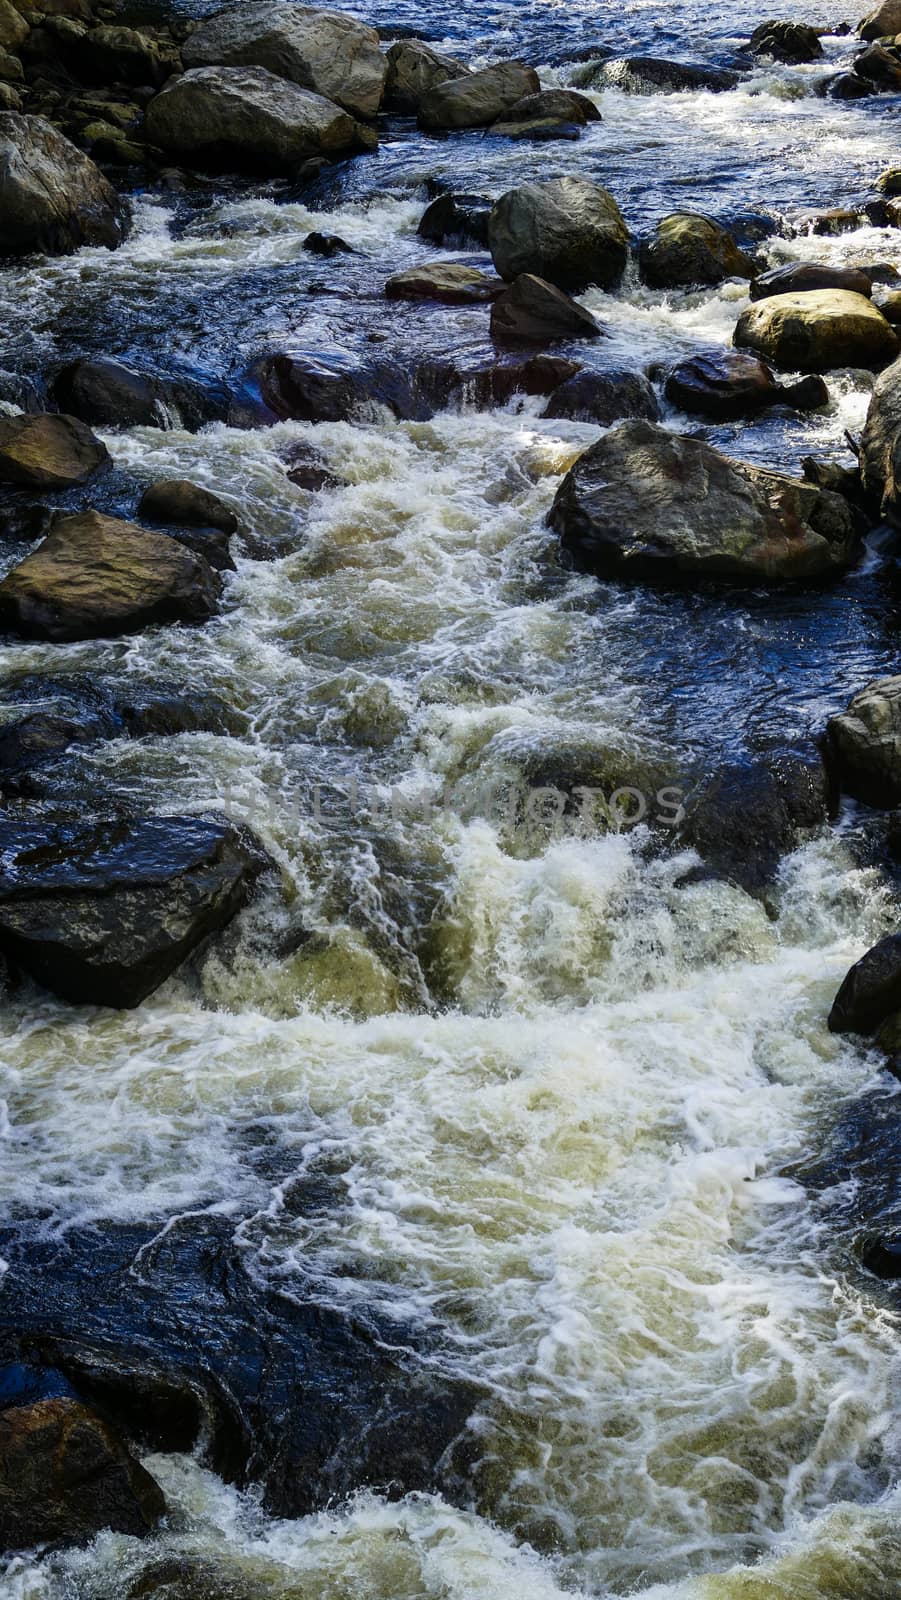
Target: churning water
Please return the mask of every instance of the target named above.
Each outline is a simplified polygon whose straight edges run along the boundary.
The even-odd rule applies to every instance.
[[[797,1180],[853,1101],[886,1090],[873,1059],[825,1030],[830,999],[849,964],[894,918],[890,889],[852,854],[847,829],[803,847],[786,864],[770,911],[725,883],[684,879],[692,858],[653,856],[642,833],[540,832],[524,838],[479,798],[531,762],[587,752],[614,772],[643,763],[671,778],[762,741],[815,733],[855,689],[897,662],[896,618],[869,566],[830,595],[653,596],[561,572],[544,519],[561,474],[597,430],[543,419],[529,400],[491,412],[448,412],[425,424],[395,421],[109,434],[115,463],[143,478],[190,477],[235,502],[247,539],[220,618],[200,630],[163,629],[125,642],[7,647],[3,668],[173,679],[216,690],[243,715],[238,733],[112,743],[79,754],[86,792],[110,791],[167,813],[223,807],[262,837],[282,876],[222,943],[133,1014],[75,1010],[23,991],[2,1012],[3,1209],[46,1240],[95,1222],[153,1222],[208,1210],[230,1217],[252,1271],[289,1293],[389,1316],[437,1335],[421,1358],[484,1384],[472,1509],[422,1495],[394,1503],[370,1494],[314,1517],[278,1523],[187,1455],[150,1459],[173,1508],[168,1528],[146,1544],[107,1534],[83,1552],[13,1559],[0,1582],[10,1600],[115,1600],[150,1562],[179,1553],[217,1563],[212,1593],[319,1600],[548,1600],[565,1594],[692,1600],[896,1600],[901,1596],[901,1357],[896,1319],[834,1228],[828,1203]],[[1,365],[36,371],[85,351],[236,372],[267,348],[452,351],[484,342],[487,312],[385,305],[388,274],[435,253],[415,237],[428,176],[491,194],[531,177],[578,171],[611,186],[636,234],[673,208],[786,217],[858,197],[898,155],[892,103],[837,104],[814,96],[823,68],[761,68],[729,95],[596,96],[604,116],[576,145],[516,146],[476,134],[429,141],[404,122],[310,203],[249,185],[142,194],[123,249],[31,263],[0,275]],[[374,2],[346,8],[375,23],[413,25],[472,60],[523,53],[551,84],[572,80],[563,56],[592,44],[720,63],[765,16],[760,7],[584,0],[438,4]],[[591,359],[633,369],[730,342],[744,288],[658,295],[630,281],[616,294],[585,297],[611,335]],[[715,444],[791,471],[812,451],[841,456],[845,428],[860,429],[872,379],[851,372],[830,378],[830,412],[708,431]],[[838,238],[772,237],[770,260],[898,261],[898,232],[871,228]],[[315,442],[345,485],[313,496],[288,481],[284,459],[300,441]],[[339,1179],[332,1203],[297,1216],[286,1190],[324,1162]],[[311,228],[341,234],[358,253],[324,265],[300,249]],[[791,1],[779,13],[836,25],[837,5]],[[831,66],[854,41],[828,39]],[[442,788],[454,804],[417,803]]]

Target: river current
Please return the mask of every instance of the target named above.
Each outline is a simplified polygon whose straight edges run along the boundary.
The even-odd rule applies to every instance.
[[[108,743],[78,754],[85,785],[166,813],[222,808],[257,832],[282,878],[204,958],[132,1013],[71,1009],[31,990],[15,992],[0,1016],[4,1212],[47,1241],[96,1223],[153,1223],[207,1211],[230,1219],[252,1271],[285,1291],[436,1332],[422,1358],[485,1385],[478,1498],[468,1511],[424,1494],[396,1502],[371,1494],[298,1521],[276,1521],[188,1454],[149,1458],[174,1510],[165,1529],[146,1543],[107,1533],[84,1551],[12,1559],[0,1579],[7,1600],[112,1600],[162,1556],[209,1557],[255,1596],[289,1600],[553,1600],[564,1594],[668,1600],[897,1600],[901,1593],[901,1349],[897,1320],[878,1282],[862,1272],[823,1192],[801,1181],[855,1104],[893,1093],[873,1056],[826,1031],[827,1008],[846,969],[895,919],[892,888],[856,847],[856,814],[788,858],[769,907],[720,881],[684,881],[693,858],[649,853],[643,832],[518,831],[483,800],[486,785],[571,750],[667,772],[819,731],[856,689],[897,664],[897,610],[872,559],[831,592],[665,596],[562,572],[544,519],[561,474],[598,430],[540,418],[537,400],[491,410],[445,411],[429,422],[281,423],[268,428],[136,429],[103,435],[117,465],[143,477],[190,477],[235,502],[247,539],[220,618],[200,629],[163,629],[125,641],[4,647],[3,676],[31,670],[172,679],[214,689],[242,715],[239,732]],[[276,185],[212,182],[197,192],[140,192],[127,243],[0,272],[0,367],[36,372],[88,351],[215,372],[241,368],[269,347],[455,351],[484,342],[487,311],[385,305],[385,277],[438,253],[415,235],[430,177],[492,195],[528,178],[579,172],[611,187],[636,235],[674,208],[785,219],[861,197],[897,155],[897,101],[839,103],[815,97],[823,67],[760,67],[734,93],[635,96],[592,90],[604,117],[575,144],[521,145],[471,133],[432,141],[398,120],[380,146],[300,200]],[[690,0],[373,3],[345,7],[378,26],[412,26],[473,63],[522,54],[549,84],[570,82],[588,45],[723,64],[769,12],[732,0],[715,14]],[[610,334],[590,360],[635,370],[729,343],[746,288],[655,294],[630,277],[618,292],[583,297]],[[846,460],[844,433],[861,429],[871,378],[833,374],[830,411],[706,430],[721,449],[791,471],[811,452]],[[796,259],[899,264],[898,231],[869,228],[826,239],[780,230],[761,245],[773,265]],[[313,442],[345,485],[312,495],[285,477],[286,452]],[[827,25],[859,20],[832,0],[788,0],[778,14]],[[290,1183],[327,1166],[332,1203],[295,1211]],[[340,234],[358,253],[322,263],[301,250],[311,229]],[[854,39],[829,37],[828,67],[851,56]]]

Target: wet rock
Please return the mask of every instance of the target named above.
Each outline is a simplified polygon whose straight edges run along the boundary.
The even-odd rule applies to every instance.
[[[186,39],[182,54],[186,68],[227,67],[258,67],[338,104],[355,117],[373,119],[379,110],[389,69],[375,30],[344,14],[275,0],[244,0],[206,20]]]
[[[393,44],[387,54],[388,71],[384,96],[386,108],[409,113],[417,113],[426,97],[443,83],[468,76],[469,70],[465,64],[452,57],[441,54],[421,40],[400,40]]]
[[[320,96],[257,67],[198,68],[172,80],[147,108],[145,124],[147,138],[164,150],[214,168],[253,169],[276,173],[292,173],[308,156],[346,154],[359,147],[359,130],[350,115]]]
[[[901,167],[892,167],[882,173],[877,182],[877,189],[889,198],[901,197]]]
[[[41,116],[23,116],[13,111],[0,112],[0,250],[5,255],[20,255],[42,250],[54,254],[68,254],[85,244],[115,248],[125,235],[125,213],[121,200],[93,162]]]
[[[901,0],[883,0],[883,2],[865,16],[858,29],[860,36],[865,40],[874,40],[889,36],[895,36],[901,32]]]
[[[141,426],[159,426],[165,421],[160,383],[121,362],[107,358],[79,360],[66,366],[57,374],[51,386],[52,398],[61,410],[90,424],[110,428]]]
[[[0,1411],[0,1549],[17,1550],[43,1543],[82,1544],[104,1528],[139,1537],[149,1533],[165,1513],[165,1502],[161,1489],[103,1420],[73,1399],[60,1396]]]
[[[578,292],[593,284],[609,290],[619,283],[628,260],[630,234],[616,201],[608,191],[586,179],[567,177],[542,183],[531,183],[505,193],[494,206],[489,223],[489,243],[494,264],[501,277],[511,280],[525,273],[536,275],[569,292]]]
[[[10,0],[0,0],[0,47],[7,51],[15,52],[24,44],[28,37],[30,29],[20,10],[12,4]]]
[[[245,902],[262,864],[258,851],[223,818],[211,816],[54,821],[0,821],[0,950],[10,963],[68,1002],[134,1009],[173,973],[203,940],[226,925]]]
[[[340,254],[355,254],[353,247],[339,236],[315,231],[305,237],[302,248],[309,253],[319,256],[326,259],[331,259]]]
[[[490,277],[477,269],[456,263],[431,262],[399,272],[386,282],[385,293],[389,299],[418,301],[429,300],[452,305],[488,304],[504,292],[505,286],[502,280]]]
[[[901,88],[901,51],[875,43],[857,57],[852,68],[855,75],[882,90],[896,92]]]
[[[325,357],[296,352],[268,356],[254,369],[263,403],[276,418],[314,422],[344,421],[362,415],[373,407],[384,407],[402,420],[426,420],[435,413],[431,397],[418,388],[415,376],[391,360],[365,361],[338,351]]]
[[[492,135],[516,141],[549,142],[560,140],[575,142],[580,139],[583,124],[563,121],[552,118],[536,119],[519,122],[514,122],[503,119],[492,125],[491,131]]]
[[[879,514],[884,516],[897,526],[901,526],[901,360],[895,362],[882,373],[875,384],[860,445],[860,463],[863,488]]]
[[[418,113],[421,125],[429,131],[486,127],[497,121],[523,98],[540,91],[540,82],[534,70],[520,62],[510,61],[441,83],[429,91],[421,100]]]
[[[862,1265],[876,1276],[885,1281],[894,1281],[901,1278],[901,1238],[895,1239],[870,1240],[865,1244],[861,1255]]]
[[[196,686],[186,687],[161,681],[144,684],[114,685],[113,692],[115,715],[123,730],[132,738],[168,737],[201,732],[217,735],[240,734],[246,730],[246,719],[227,704],[214,692]]]
[[[64,1374],[85,1398],[120,1419],[153,1449],[187,1451],[203,1428],[205,1454],[210,1466],[230,1483],[258,1482],[269,1515],[296,1518],[342,1503],[358,1489],[373,1488],[396,1498],[415,1492],[440,1492],[453,1504],[464,1495],[468,1420],[483,1397],[476,1385],[443,1375],[438,1362],[428,1360],[437,1344],[435,1335],[370,1314],[351,1316],[311,1296],[279,1294],[248,1268],[249,1252],[234,1243],[235,1220],[211,1215],[174,1218],[168,1225],[72,1227],[52,1245],[3,1237],[3,1256],[11,1265],[0,1301],[0,1339],[12,1360],[33,1353]]]
[[[522,274],[494,301],[491,314],[491,337],[497,344],[508,345],[546,344],[559,340],[601,337],[603,331],[592,315],[552,283],[532,274]]]
[[[757,270],[756,263],[739,248],[729,232],[708,217],[678,212],[662,220],[650,237],[642,241],[639,254],[640,273],[644,282],[655,289],[719,284],[730,277],[753,278]]]
[[[610,60],[603,66],[598,77],[600,82],[623,92],[637,94],[662,93],[680,93],[688,91],[703,91],[721,93],[735,88],[740,81],[739,73],[694,64],[641,56]]]
[[[489,232],[489,220],[493,202],[485,196],[447,194],[440,195],[428,206],[421,219],[417,230],[420,237],[430,243],[461,246],[471,244],[488,246]]]
[[[550,120],[583,126],[589,122],[602,121],[601,114],[594,102],[588,97],[572,89],[543,90],[525,97],[512,106],[504,115],[504,122],[524,124],[530,122]]]
[[[842,790],[870,804],[882,807],[892,807],[901,804],[901,677],[883,677],[869,684],[853,698],[845,712],[829,720],[827,736],[830,753]]]
[[[760,274],[750,285],[750,295],[753,302],[785,294],[805,293],[826,290],[841,290],[870,298],[872,294],[872,281],[869,273],[864,269],[848,267],[835,267],[824,264],[802,263],[791,263]]]
[[[839,989],[828,1018],[830,1032],[870,1034],[901,1008],[901,934],[891,934],[879,941],[850,970]]]
[[[564,552],[579,570],[671,585],[707,578],[748,583],[776,583],[834,577],[847,567],[855,553],[855,529],[851,510],[841,498],[811,485],[729,459],[698,439],[677,437],[661,427],[639,420],[621,423],[579,458],[560,486],[550,514],[550,525],[560,534]]]
[[[749,47],[753,54],[787,64],[802,64],[820,60],[824,54],[818,30],[810,26],[793,22],[770,20],[760,25],[751,36]]]
[[[575,374],[556,388],[542,416],[551,419],[570,419],[594,423],[605,428],[624,418],[643,418],[650,421],[659,421],[660,409],[652,386],[642,375],[625,371],[595,372],[586,370]]]
[[[822,92],[828,98],[841,101],[854,100],[866,97],[874,93],[874,86],[860,78],[852,72],[842,72],[835,75],[826,83]]]
[[[0,482],[33,488],[62,489],[86,483],[97,473],[111,464],[106,448],[84,423],[77,418],[42,413],[0,417]]]
[[[204,621],[215,613],[221,586],[206,561],[173,539],[91,510],[77,515],[56,518],[45,541],[10,572],[0,585],[0,620],[3,626],[24,637],[60,641],[119,636],[157,624]]]
[[[686,798],[684,819],[679,828],[680,841],[695,848],[708,868],[755,896],[761,896],[774,881],[783,857],[826,824],[833,808],[829,779],[822,759],[816,749],[788,749],[772,752],[759,761],[735,762],[719,767]]]
[[[506,404],[517,394],[545,396],[553,394],[580,370],[577,362],[558,356],[542,353],[523,358],[508,357],[487,367],[480,361],[474,367],[458,366],[450,397],[453,402],[463,405],[469,404],[479,408]]]
[[[842,367],[881,368],[898,356],[899,338],[872,302],[863,296],[843,290],[822,290],[806,293],[782,294],[753,304],[739,319],[734,338],[736,347],[750,349],[779,368],[807,372],[824,372]]]
[[[282,454],[288,479],[297,487],[313,492],[318,492],[324,489],[334,489],[346,486],[346,480],[342,480],[330,467],[325,457],[315,448],[303,441],[298,441]]]
[[[227,535],[237,533],[238,518],[231,506],[209,490],[188,480],[166,479],[156,481],[145,490],[138,507],[138,514],[151,522],[218,529]]]
[[[696,357],[681,363],[670,372],[665,385],[666,398],[686,412],[720,422],[731,421],[756,415],[773,405],[782,404],[801,410],[815,409],[829,403],[829,390],[821,378],[809,377],[794,385],[780,385],[771,368],[756,358],[733,352],[719,353]]]

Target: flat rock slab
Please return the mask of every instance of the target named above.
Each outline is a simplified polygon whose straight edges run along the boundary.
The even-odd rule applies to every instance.
[[[733,337],[736,347],[748,349],[784,370],[820,373],[844,367],[882,368],[896,357],[900,348],[897,333],[867,297],[845,290],[822,290],[803,293],[782,294],[754,303],[742,314]]]
[[[388,298],[399,300],[431,300],[443,303],[460,305],[489,303],[505,291],[505,283],[500,279],[490,277],[477,269],[460,264],[436,262],[405,270],[393,276],[386,282],[385,291]]]
[[[111,459],[106,448],[83,421],[71,416],[39,413],[0,418],[0,482],[40,489],[63,489],[84,484],[97,472],[110,466]]]
[[[0,821],[0,953],[45,987],[71,1003],[134,1008],[172,974],[205,937],[225,926],[245,901],[261,867],[262,855],[224,819],[213,816],[114,818],[93,822]]]
[[[620,424],[582,456],[567,475],[556,496],[549,518],[574,566],[601,575],[678,585],[704,578],[749,583],[777,583],[834,576],[847,568],[856,548],[853,514],[843,498],[817,487],[729,459],[698,439],[679,437],[651,423],[637,420]]]
[[[205,559],[174,539],[93,511],[57,519],[45,541],[0,582],[0,624],[23,636],[61,642],[134,633],[153,624],[205,621],[215,613],[222,584]]]

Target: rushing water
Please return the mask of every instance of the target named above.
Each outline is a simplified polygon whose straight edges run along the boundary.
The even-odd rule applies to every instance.
[[[770,910],[721,882],[683,882],[688,859],[650,856],[641,834],[520,836],[478,801],[486,783],[566,751],[673,773],[767,741],[817,732],[830,712],[897,659],[897,613],[874,561],[829,594],[656,596],[561,573],[544,518],[561,473],[596,430],[542,419],[533,400],[489,413],[447,412],[433,421],[121,432],[106,438],[118,466],[141,477],[188,476],[235,501],[246,539],[221,618],[199,630],[163,629],[126,642],[7,646],[2,667],[174,679],[215,689],[246,718],[244,733],[109,743],[76,756],[84,783],[165,812],[224,807],[262,837],[282,877],[213,951],[132,1014],[69,1009],[31,991],[15,994],[1,1017],[5,1211],[48,1238],[91,1222],[158,1222],[210,1208],[230,1216],[254,1272],[285,1289],[441,1332],[427,1359],[484,1383],[477,1499],[468,1512],[426,1495],[392,1503],[373,1495],[296,1522],[275,1522],[189,1456],[151,1458],[174,1512],[148,1544],[106,1534],[84,1552],[13,1559],[0,1583],[9,1600],[114,1600],[150,1562],[179,1552],[219,1563],[214,1591],[311,1600],[547,1600],[565,1593],[703,1600],[896,1600],[901,1593],[897,1319],[853,1258],[824,1197],[798,1181],[858,1096],[888,1092],[872,1058],[826,1033],[826,1011],[845,968],[894,919],[890,888],[853,855],[851,823],[795,852]],[[374,332],[392,348],[445,351],[484,342],[486,312],[385,305],[384,277],[432,253],[415,236],[428,176],[492,194],[528,177],[580,171],[611,186],[636,232],[674,207],[784,218],[858,197],[896,156],[896,105],[816,99],[821,68],[762,68],[730,95],[597,96],[604,118],[575,145],[523,147],[476,134],[429,141],[404,121],[311,203],[248,184],[139,195],[133,232],[121,250],[30,263],[0,274],[1,365],[32,373],[87,351],[235,373],[266,348],[361,348]],[[473,60],[523,52],[552,84],[570,80],[563,57],[590,44],[726,62],[766,12],[745,4],[524,0],[512,5],[374,2],[346,8],[377,23],[414,25]],[[744,289],[657,295],[630,281],[616,294],[585,297],[611,335],[590,359],[636,369],[730,341]],[[842,457],[844,429],[860,429],[871,379],[836,374],[829,413],[708,430],[714,442],[755,461],[794,469],[811,450]],[[870,228],[837,238],[773,236],[770,260],[898,261],[897,232]],[[312,496],[286,479],[285,453],[312,440],[347,485]],[[327,1160],[341,1200],[298,1216],[285,1199],[289,1181]],[[343,235],[359,254],[323,265],[300,249],[312,227]],[[388,796],[450,788],[456,803],[390,816]],[[837,24],[836,6],[792,0],[779,14]],[[854,42],[833,37],[826,51],[839,62]]]

